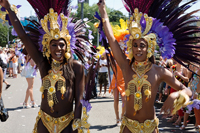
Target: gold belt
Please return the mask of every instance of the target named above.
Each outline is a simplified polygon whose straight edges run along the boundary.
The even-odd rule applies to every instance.
[[[47,114],[41,110],[38,113],[38,115],[36,119],[36,123],[33,130],[33,133],[37,133],[37,127],[39,119],[41,119],[44,125],[47,129],[49,132],[50,133],[61,133],[63,129],[65,129],[74,118],[74,116],[73,112],[67,114],[58,118],[55,118]]]
[[[124,116],[122,120],[122,124],[120,128],[120,133],[124,133],[123,132],[125,126],[133,133],[151,133],[158,127],[159,123],[159,119],[157,118],[156,118],[152,120],[145,120],[144,123],[139,123],[138,121],[130,119]]]

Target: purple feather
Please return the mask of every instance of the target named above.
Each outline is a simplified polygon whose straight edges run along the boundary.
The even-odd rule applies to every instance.
[[[190,112],[192,109],[192,108],[196,108],[198,111],[200,108],[200,100],[196,99],[195,99],[192,101],[191,102],[187,107]]]
[[[92,31],[90,30],[88,30],[89,34],[88,35],[89,40],[95,39],[94,38],[94,36],[92,36]]]
[[[80,101],[82,105],[82,106],[86,107],[87,112],[89,112],[90,111],[92,107],[90,103],[89,102],[89,101],[82,100]]]
[[[123,2],[125,9],[129,12],[130,12],[130,8],[128,6],[124,1],[124,0],[121,1]]]
[[[157,43],[160,48],[160,52],[161,52],[163,58],[167,58],[169,59],[173,57],[175,53],[175,49],[174,45],[176,45],[176,39],[173,38],[173,33],[171,32],[170,31],[168,27],[163,25],[163,22],[159,22],[161,21],[155,18],[153,18],[153,23],[151,28],[149,32],[149,33],[153,33],[156,34],[157,38]],[[142,29],[142,31],[144,31],[146,27],[146,22],[144,18],[145,17],[142,17],[140,22]]]
[[[20,5],[15,6],[18,8],[19,8],[22,6]]]
[[[5,20],[7,20],[9,25],[12,26],[12,23],[11,22],[8,14],[6,14]]]
[[[33,73],[33,76],[37,76],[37,69],[35,65],[34,68],[35,69]]]
[[[77,10],[78,9],[78,5],[74,5],[76,6],[71,6],[72,9]]]
[[[70,44],[70,48],[72,49],[70,49],[72,53],[74,53],[74,49],[77,47],[75,46],[76,40],[76,36],[74,30],[74,28],[75,24],[71,22],[71,21],[70,17],[68,20],[68,24],[66,28],[68,29],[69,33],[69,34],[71,37]],[[39,42],[38,40],[39,44],[39,49],[42,53],[43,49],[42,41],[43,39],[43,35],[46,34],[44,30],[43,31],[42,27],[40,27],[39,30],[41,36],[39,38]],[[60,25],[60,31],[62,28],[62,22],[60,18],[60,15],[58,18],[58,25]]]
[[[1,7],[1,11],[4,12],[7,10],[3,7]]]
[[[18,36],[18,35],[13,27],[11,33],[13,36]]]
[[[129,13],[133,13],[135,8],[138,8],[140,12],[147,13],[148,13],[149,9],[151,5],[154,1],[155,0],[123,0],[123,3],[125,7]]]
[[[61,12],[65,12],[64,13],[67,17],[68,13],[67,11],[70,3],[70,0],[49,0],[51,1],[43,0],[27,0],[31,5],[37,14],[37,15],[39,18],[39,20],[43,18],[45,15],[49,13],[49,9],[51,8],[55,9],[53,10],[58,13],[58,16]]]

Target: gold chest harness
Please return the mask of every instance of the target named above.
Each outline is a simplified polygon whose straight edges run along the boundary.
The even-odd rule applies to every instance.
[[[66,91],[66,83],[65,78],[61,75],[63,75],[63,72],[59,70],[61,69],[63,65],[60,64],[63,62],[59,62],[55,60],[53,60],[51,64],[52,69],[48,72],[49,74],[42,79],[43,81],[42,86],[40,90],[42,93],[42,98],[44,98],[44,91],[47,90],[47,98],[48,104],[51,109],[52,114],[54,112],[53,108],[54,104],[57,104],[58,102],[58,100],[56,96],[56,90],[55,86],[57,82],[57,91],[60,91],[61,95],[62,93],[61,99],[64,100],[64,95]]]
[[[142,95],[141,91],[143,87],[144,94],[146,97],[145,101],[147,102],[148,100],[151,96],[151,83],[147,80],[148,76],[149,75],[145,75],[152,67],[152,63],[150,61],[146,60],[145,62],[137,62],[135,61],[132,65],[132,69],[136,74],[133,75],[133,79],[128,83],[128,86],[125,92],[126,98],[127,96],[127,101],[129,101],[129,97],[130,95],[134,95],[134,107],[135,111],[133,115],[135,116],[138,110],[140,110],[142,107]]]

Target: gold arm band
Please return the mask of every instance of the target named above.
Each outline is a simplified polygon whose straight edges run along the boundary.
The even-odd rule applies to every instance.
[[[185,107],[190,103],[189,100],[189,96],[183,92],[181,91],[179,91],[179,96],[174,102],[174,108],[172,112],[172,114],[175,114],[176,112],[177,111],[183,107]]]
[[[89,129],[90,125],[87,121],[87,120],[89,117],[89,115],[87,115],[86,107],[83,107],[83,115],[82,119],[74,119],[72,126],[73,131],[78,130],[78,133],[84,133],[84,129],[88,130],[87,131],[87,133],[90,133]]]
[[[103,23],[107,21],[108,20],[110,19],[108,18],[102,18],[102,21]]]

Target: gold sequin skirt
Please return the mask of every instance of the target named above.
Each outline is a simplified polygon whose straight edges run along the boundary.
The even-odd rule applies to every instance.
[[[145,120],[144,123],[139,123],[138,121],[130,119],[124,116],[122,120],[122,124],[120,128],[120,133],[123,133],[124,128],[126,127],[133,133],[152,133],[156,128],[158,132],[159,119],[157,118],[156,118],[152,120]]]
[[[74,113],[72,112],[58,118],[55,118],[47,114],[41,110],[38,113],[38,117],[37,115],[35,126],[34,125],[33,133],[37,133],[37,128],[38,122],[41,118],[43,124],[47,129],[49,132],[50,133],[61,133],[63,129],[64,130],[74,118]]]

